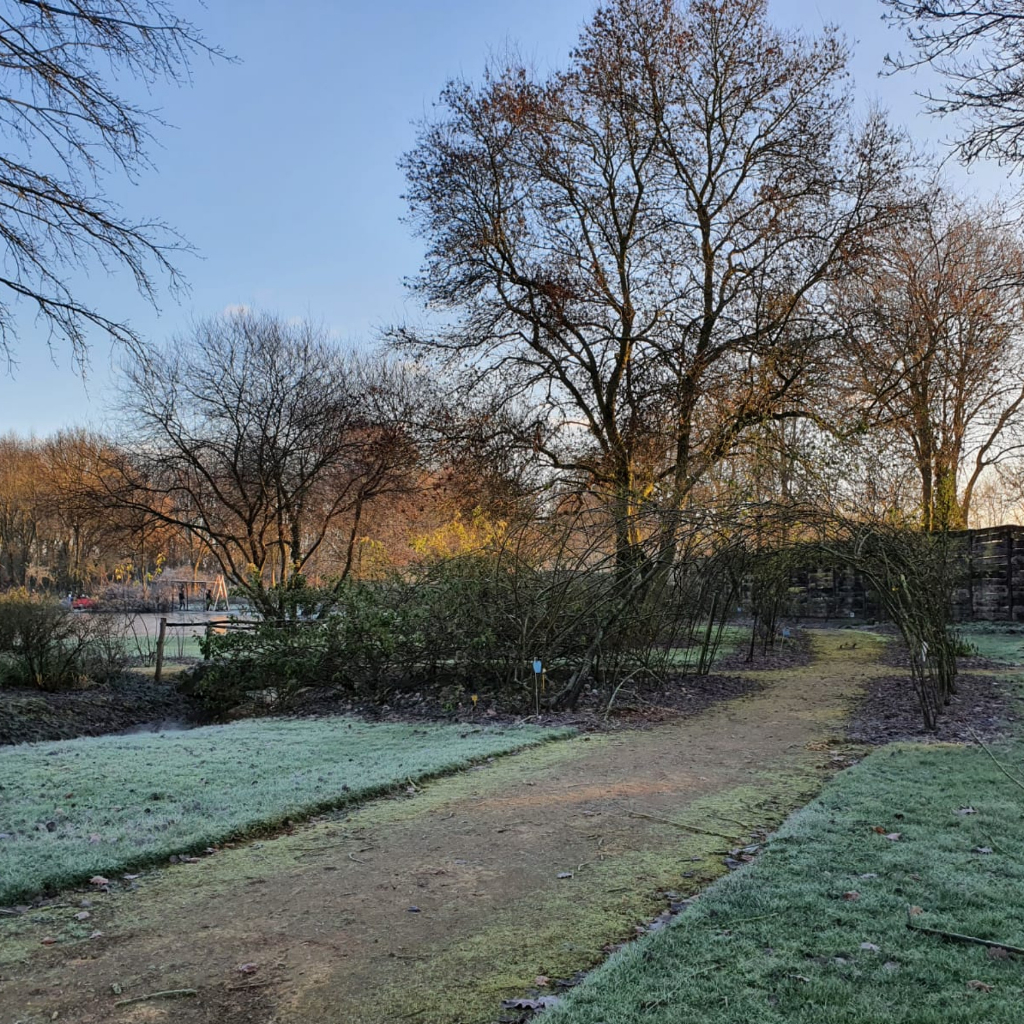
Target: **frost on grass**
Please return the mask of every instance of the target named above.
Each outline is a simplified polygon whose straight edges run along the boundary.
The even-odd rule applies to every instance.
[[[562,735],[557,731],[523,727],[501,729],[435,725],[369,724],[341,718],[308,721],[260,721],[208,727],[177,733],[145,734],[20,745],[0,751],[0,905],[43,891],[198,849],[240,834],[377,794],[403,782],[461,767],[479,759],[507,752]]]

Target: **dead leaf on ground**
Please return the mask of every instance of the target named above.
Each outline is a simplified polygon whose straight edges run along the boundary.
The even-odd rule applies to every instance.
[[[569,879],[574,877],[573,872],[562,872],[557,874],[557,879]]]
[[[880,952],[880,947],[873,943],[869,942],[861,942],[859,949],[872,952]]]
[[[986,847],[979,846],[972,848],[972,852],[978,854],[986,855],[994,853],[992,847]]]
[[[987,993],[993,991],[993,986],[976,979],[967,982],[967,988],[973,990]]]
[[[919,915],[923,913],[923,908],[917,905],[909,907],[908,912],[909,916],[915,916]]]
[[[841,898],[845,901],[854,901],[859,900],[861,894],[857,891],[852,890],[843,893]]]
[[[986,952],[987,958],[994,960],[1000,960],[1009,959],[1010,955],[1009,951],[1000,947],[989,947]]]
[[[539,975],[534,979],[534,984],[538,987],[544,987],[548,985],[550,981],[549,976]]]
[[[247,975],[255,973],[259,969],[259,965],[254,962],[249,962],[239,965],[236,969],[239,973]]]
[[[105,886],[110,884],[108,879],[102,876],[96,875],[89,879],[89,884],[96,886]]]
[[[872,827],[874,832],[881,835],[885,838],[891,841],[899,841],[902,837],[902,833],[896,832],[890,832],[885,828],[881,826]]]
[[[958,815],[973,815],[978,812],[971,806],[966,806],[957,809],[954,813]]]

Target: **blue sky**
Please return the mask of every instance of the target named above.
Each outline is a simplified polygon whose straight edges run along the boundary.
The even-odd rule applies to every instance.
[[[478,77],[489,55],[511,41],[541,69],[562,65],[593,7],[593,0],[525,0],[503,5],[485,0],[382,0],[369,4],[345,0],[213,0],[205,10],[192,0],[177,0],[177,9],[200,25],[208,38],[239,58],[236,64],[197,62],[191,88],[161,88],[139,99],[175,127],[159,130],[153,170],[142,173],[135,184],[111,179],[106,192],[130,214],[161,217],[188,238],[200,256],[180,260],[192,288],[179,302],[163,295],[159,313],[138,297],[127,279],[96,272],[81,279],[80,291],[110,316],[127,318],[149,338],[164,340],[197,319],[241,303],[322,322],[345,344],[365,344],[380,326],[416,317],[419,311],[402,284],[419,266],[420,245],[403,222],[403,181],[395,161],[414,141],[414,121],[428,112],[447,77]],[[68,350],[47,351],[45,334],[28,318],[21,320],[15,376],[0,376],[0,432],[48,434],[62,427],[86,425],[102,428],[117,401],[110,382],[113,354],[104,338],[96,338],[87,381],[74,372]],[[900,48],[900,37],[880,22],[882,8],[875,0],[810,4],[792,0],[772,0],[773,17],[779,25],[817,33],[826,21],[839,24],[854,46],[853,74],[865,101],[878,100],[917,135],[938,144],[948,129],[921,115],[912,77],[877,78],[885,53]],[[950,172],[987,196],[1006,181],[1002,173],[984,167],[968,176]]]

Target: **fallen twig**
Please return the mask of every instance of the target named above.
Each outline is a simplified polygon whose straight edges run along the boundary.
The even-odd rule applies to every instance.
[[[739,825],[744,829],[748,831],[753,831],[755,827],[749,823],[744,822],[716,812],[713,816],[717,819]]]
[[[967,726],[968,730],[977,742],[988,755],[1001,772],[1017,786],[1024,790],[1024,781],[1014,775],[997,759],[989,748],[971,726]]]
[[[696,833],[725,839],[731,842],[735,839],[735,836],[725,834],[676,821],[655,815],[638,812],[629,812],[629,817],[644,819],[662,823],[678,828]]]
[[[1024,948],[1019,947],[996,941],[984,939],[959,933],[932,928],[915,924],[912,919],[909,906],[907,912],[907,928],[947,939],[981,945],[987,947],[1001,949],[1014,954],[1024,955]]]
[[[114,1003],[114,1007],[120,1007],[147,1001],[164,999],[168,1000],[181,998],[194,997],[198,995],[198,990],[193,988],[165,990],[120,1000]]]

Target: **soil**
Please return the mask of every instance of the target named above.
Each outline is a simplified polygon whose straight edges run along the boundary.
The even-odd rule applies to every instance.
[[[1018,695],[1006,677],[1007,665],[976,655],[958,658],[957,692],[944,709],[934,733],[925,729],[919,703],[909,675],[910,655],[904,642],[892,630],[879,660],[880,664],[896,671],[882,674],[871,680],[847,727],[846,735],[852,742],[877,745],[898,741],[974,742],[977,736],[986,741],[1006,735],[1012,723],[1018,720]]]
[[[809,632],[805,630],[798,630],[790,637],[785,639],[777,638],[773,646],[766,649],[762,639],[755,644],[753,652],[749,649],[749,637],[738,645],[734,651],[726,653],[715,661],[715,670],[721,673],[739,671],[776,670],[790,668],[805,667],[813,661],[813,651]]]
[[[734,699],[757,690],[761,684],[752,673],[741,675],[689,676],[668,680],[664,685],[624,688],[611,697],[605,692],[592,688],[585,691],[576,709],[568,711],[546,711],[526,715],[485,694],[477,709],[467,698],[450,708],[438,693],[427,691],[394,695],[388,705],[340,699],[336,691],[326,688],[309,690],[289,707],[289,713],[300,716],[346,714],[372,721],[440,721],[478,724],[482,721],[494,725],[526,722],[550,727],[572,727],[584,732],[599,732],[651,727],[666,721],[697,714],[721,701]]]
[[[839,738],[852,706],[873,679],[894,671],[877,663],[881,642],[868,640],[850,650],[841,631],[820,630],[808,639],[811,663],[803,667],[753,671],[743,678],[754,689],[645,729],[586,734],[500,759],[338,815],[294,827],[274,839],[236,844],[201,860],[117,879],[95,891],[67,892],[50,904],[0,918],[0,1022],[271,1024],[414,1021],[420,1024],[486,1024],[502,1017],[501,1001],[530,993],[551,994],[672,905],[679,905],[724,871],[730,850],[754,842],[819,790],[827,777],[859,756]],[[193,991],[180,999],[148,999],[118,1007],[118,1002],[178,988]]]
[[[997,675],[960,671],[957,680],[958,692],[944,709],[934,733],[925,729],[917,696],[907,673],[882,675],[870,681],[863,700],[854,713],[847,730],[847,736],[852,742],[877,745],[903,740],[954,742],[974,742],[976,735],[987,741],[1005,735],[1011,723],[1017,720],[1016,699],[1006,682]]]
[[[180,723],[197,721],[201,712],[192,701],[178,693],[172,685],[155,686],[152,681],[127,676],[115,684],[80,690],[49,693],[33,689],[0,689],[0,745],[47,740],[57,740],[122,732],[146,725],[156,726],[169,722]]]
[[[300,693],[285,713],[300,716],[351,714],[369,721],[442,721],[502,724],[525,721],[555,727],[571,726],[586,732],[650,727],[675,718],[700,713],[717,702],[752,693],[760,686],[755,673],[808,665],[811,658],[808,636],[799,632],[783,646],[763,652],[760,644],[748,663],[746,648],[720,657],[714,675],[675,677],[658,684],[624,687],[613,695],[606,690],[587,688],[575,710],[528,715],[521,706],[493,694],[482,694],[477,708],[464,691],[454,703],[443,687],[395,694],[387,704],[348,699],[332,688],[311,687]],[[167,671],[168,684],[157,687],[137,671],[130,671],[116,684],[56,693],[24,689],[0,689],[0,745],[119,733],[147,726],[200,724],[207,719],[200,703],[175,688],[174,673],[198,663],[196,659],[180,659]]]

